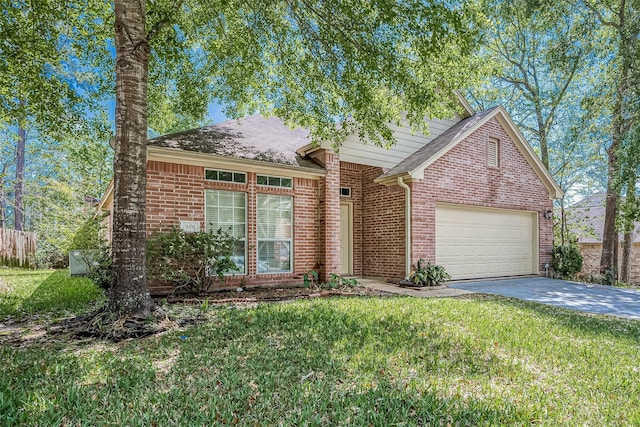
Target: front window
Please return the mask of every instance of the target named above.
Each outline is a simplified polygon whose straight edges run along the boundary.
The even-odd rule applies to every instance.
[[[246,194],[243,192],[239,192],[216,190],[206,190],[205,223],[205,228],[207,231],[221,229],[230,233],[237,241],[231,258],[240,269],[231,273],[244,274],[246,271],[245,266],[246,244]]]
[[[292,222],[293,204],[292,197],[275,195],[257,194],[257,203],[258,273],[268,273],[291,272],[292,252]]]

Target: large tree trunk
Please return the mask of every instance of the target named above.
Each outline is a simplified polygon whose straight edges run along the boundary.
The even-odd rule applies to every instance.
[[[540,146],[540,150],[541,160],[546,169],[549,170],[549,158],[548,154],[547,131],[543,115],[542,108],[539,101],[539,96],[537,101],[536,111],[537,127]]]
[[[628,283],[630,282],[631,272],[631,258],[632,250],[633,230],[624,234],[624,238],[623,245],[622,258],[620,272],[620,281]]]
[[[623,242],[621,266],[619,275],[622,282],[630,283],[631,273],[631,261],[633,238],[635,226],[635,215],[627,211],[624,217],[625,232]],[[630,206],[636,206],[636,173],[631,173],[627,180],[626,197],[626,203]]]
[[[629,78],[631,67],[632,55],[629,50],[633,41],[629,39],[624,22],[625,16],[624,2],[621,2],[618,16],[620,20],[618,27],[619,37],[618,55],[621,59],[612,114],[612,143],[607,150],[608,160],[607,193],[605,209],[605,218],[603,230],[603,241],[600,266],[600,273],[603,274],[607,271],[613,271],[615,275],[618,260],[614,258],[614,253],[618,251],[614,246],[617,242],[617,232],[615,225],[619,192],[615,187],[618,180],[619,171],[617,153],[627,133],[627,119],[624,114],[624,106],[628,103],[629,87]]]
[[[614,257],[616,252],[615,248],[617,241],[617,232],[615,226],[615,220],[617,212],[618,194],[614,186],[615,181],[618,170],[616,154],[610,151],[608,163],[608,179],[606,200],[605,209],[605,216],[603,228],[603,239],[600,266],[600,274],[604,274],[608,271],[614,271],[615,260]]]
[[[149,49],[145,31],[145,1],[115,0],[116,89],[116,127],[114,169],[114,198],[112,254],[113,258],[113,281],[110,293],[110,308],[117,313],[144,317],[150,314],[151,302],[145,273],[146,255],[145,244],[146,234],[146,174],[147,158],[146,151],[147,129],[147,89]]]
[[[6,204],[5,181],[5,176],[7,167],[6,163],[2,165],[2,170],[0,173],[0,228],[6,228]]]
[[[18,133],[18,137],[16,153],[16,175],[14,197],[14,229],[21,231],[23,230],[23,199],[24,177],[25,156],[26,134],[26,130],[19,126]]]

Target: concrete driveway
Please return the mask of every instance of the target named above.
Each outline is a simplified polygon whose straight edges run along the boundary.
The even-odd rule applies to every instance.
[[[605,314],[634,319],[640,319],[640,291],[606,286],[535,277],[533,278],[523,278],[451,283],[448,287],[476,292],[513,297],[572,309],[592,313]]]

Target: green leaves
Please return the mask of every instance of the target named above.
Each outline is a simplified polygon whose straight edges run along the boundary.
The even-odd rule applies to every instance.
[[[150,237],[147,241],[147,253],[148,275],[150,279],[166,281],[174,285],[174,292],[180,290],[200,294],[211,291],[216,279],[223,283],[225,274],[238,271],[238,267],[232,259],[234,247],[236,240],[226,231],[221,229],[194,233],[187,233],[174,227],[167,232],[159,232]]]
[[[413,127],[422,128],[425,115],[436,118],[452,116],[457,104],[451,90],[463,88],[473,81],[475,74],[470,66],[478,38],[478,12],[470,1],[453,6],[443,1],[429,2],[380,0],[373,2],[342,0],[314,3],[305,1],[287,2],[257,1],[249,5],[232,2],[207,3],[187,0],[172,17],[171,24],[154,40],[150,70],[150,122],[155,131],[162,126],[154,115],[159,112],[172,123],[179,123],[179,116],[198,118],[211,99],[227,105],[226,114],[238,116],[259,112],[278,115],[291,124],[311,128],[314,140],[342,141],[348,132],[354,132],[374,143],[386,146],[393,141],[387,124],[397,122],[404,111]]]

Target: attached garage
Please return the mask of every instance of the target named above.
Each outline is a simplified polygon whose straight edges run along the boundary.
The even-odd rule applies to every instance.
[[[444,266],[453,279],[461,279],[538,274],[538,225],[537,212],[487,208],[449,204],[436,204],[436,263]]]

